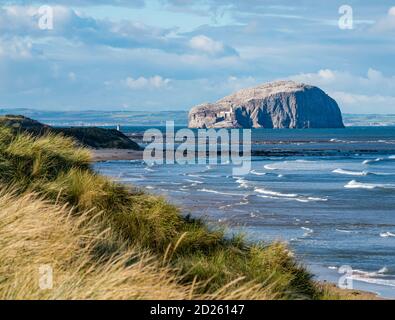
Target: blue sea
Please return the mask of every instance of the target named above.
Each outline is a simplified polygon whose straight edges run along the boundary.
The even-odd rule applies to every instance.
[[[395,127],[351,127],[340,129],[273,130],[255,129],[252,133],[253,150],[252,169],[248,175],[232,176],[232,163],[213,165],[163,165],[147,166],[143,161],[114,161],[98,163],[94,166],[98,171],[126,184],[131,184],[144,188],[149,192],[166,196],[173,203],[179,205],[184,213],[203,218],[211,225],[225,225],[230,233],[243,232],[248,240],[254,242],[279,240],[287,242],[302,263],[312,270],[318,279],[337,283],[344,274],[337,272],[341,266],[350,266],[353,271],[349,278],[354,288],[376,292],[385,297],[395,297]],[[124,127],[123,131],[138,139],[146,128],[141,127]]]

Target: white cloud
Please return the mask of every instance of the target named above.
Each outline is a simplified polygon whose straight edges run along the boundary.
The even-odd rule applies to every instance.
[[[189,45],[192,49],[210,54],[218,54],[224,52],[225,48],[224,44],[222,42],[216,41],[208,37],[203,35],[193,37],[189,42]]]
[[[227,80],[222,86],[226,91],[229,91],[229,93],[257,85],[257,80],[253,77],[245,77],[229,76]]]
[[[33,50],[33,46],[32,42],[28,39],[24,39],[17,37],[9,39],[0,39],[0,57],[6,57],[15,60],[22,60],[32,58]]]
[[[387,95],[392,95],[395,91],[395,76],[385,76],[381,71],[369,68],[364,76],[355,75],[348,72],[326,69],[319,70],[317,73],[303,73],[289,77],[293,80],[310,84],[329,88],[333,90],[340,91],[349,90],[350,92],[361,93],[372,95],[378,94],[386,96]]]
[[[161,78],[163,77],[157,75],[149,78],[141,77],[135,79],[131,77],[129,77],[125,80],[123,81],[125,85],[129,88],[133,90],[145,89],[149,88],[154,89],[164,88],[168,87],[169,84],[171,80],[169,79]]]
[[[365,76],[358,76],[350,73],[327,69],[320,70],[316,73],[306,73],[289,77],[294,81],[302,82],[320,87],[333,97],[337,101],[344,112],[361,113],[395,113],[395,76],[386,76],[381,72],[370,67]]]
[[[355,94],[338,91],[332,93],[332,97],[340,104],[340,106],[344,105],[344,111],[352,113],[368,113],[395,114],[395,96],[390,96],[374,95],[370,96],[362,94]]]
[[[373,26],[372,31],[382,33],[386,32],[395,31],[395,6],[389,9],[387,15],[383,18],[377,21],[377,23]]]

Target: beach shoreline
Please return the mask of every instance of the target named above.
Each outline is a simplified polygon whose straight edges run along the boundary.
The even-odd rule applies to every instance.
[[[111,161],[132,160],[142,160],[143,158],[143,151],[138,150],[124,149],[90,149],[92,156],[92,161],[95,162]]]

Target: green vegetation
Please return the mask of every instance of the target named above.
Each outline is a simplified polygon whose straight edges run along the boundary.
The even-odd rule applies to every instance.
[[[106,129],[95,127],[69,127],[61,128],[45,125],[35,120],[19,115],[6,115],[4,116],[0,116],[0,125],[1,125],[11,128],[15,133],[26,132],[36,136],[41,136],[49,133],[60,134],[64,136],[73,138],[82,145],[87,147],[96,148],[124,149],[139,150],[141,149],[139,145],[117,130],[111,129]]]
[[[6,217],[1,220],[2,235],[7,231],[10,235],[0,240],[0,275],[5,291],[0,287],[0,292],[8,292],[13,297],[7,286],[15,282],[16,273],[4,271],[11,266],[8,249],[16,253],[21,264],[30,264],[34,261],[24,249],[32,247],[39,261],[42,255],[50,261],[58,261],[64,282],[58,285],[71,289],[63,291],[63,298],[155,298],[155,293],[150,289],[143,295],[118,295],[113,284],[121,281],[122,287],[138,293],[145,292],[145,287],[159,288],[155,284],[155,276],[163,287],[157,298],[188,298],[303,299],[331,298],[331,290],[323,289],[311,280],[311,275],[296,262],[286,247],[281,243],[250,245],[240,237],[225,239],[223,230],[210,230],[202,221],[182,216],[178,209],[161,198],[147,194],[135,188],[128,188],[95,173],[89,166],[90,155],[87,150],[79,147],[72,139],[49,134],[39,137],[23,134],[14,135],[10,129],[0,126],[0,190],[0,213]],[[37,298],[55,298],[51,295],[42,296],[22,282],[23,290],[18,297]],[[48,234],[54,238],[53,250],[41,248]],[[8,221],[5,212],[15,212],[17,216]],[[74,278],[75,284],[71,284],[74,268],[82,281]],[[17,237],[21,247],[14,246],[12,237]],[[18,210],[6,209],[19,202]],[[34,209],[26,205],[32,201],[38,207]],[[102,279],[100,289],[95,284],[97,279]],[[106,270],[120,278],[104,274]],[[63,228],[70,228],[74,232],[68,232]],[[60,228],[58,237],[55,226]],[[46,233],[45,227],[53,231]],[[37,235],[31,235],[36,228]],[[130,281],[135,276],[137,282]],[[100,290],[107,294],[99,295]],[[137,270],[142,271],[139,278]],[[180,292],[170,294],[175,290]]]

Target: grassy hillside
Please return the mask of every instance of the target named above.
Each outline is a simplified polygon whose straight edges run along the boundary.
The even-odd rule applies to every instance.
[[[147,194],[138,189],[127,188],[93,172],[90,166],[90,154],[71,139],[50,134],[38,138],[23,134],[14,135],[10,129],[0,126],[0,265],[0,298],[52,299],[56,298],[77,299],[81,298],[98,299],[116,298],[133,299],[138,298],[189,299],[237,298],[252,299],[315,299],[340,297],[326,287],[322,288],[311,280],[311,275],[295,261],[292,255],[284,245],[279,243],[251,245],[243,241],[241,237],[226,239],[222,230],[209,230],[201,221],[182,216],[177,208],[167,203],[164,199]],[[41,264],[50,264],[54,268],[55,291],[42,291],[37,288],[36,273],[27,272]]]
[[[49,133],[60,134],[64,136],[73,138],[84,146],[95,148],[103,148],[126,149],[139,150],[141,149],[138,144],[131,140],[121,132],[113,129],[106,129],[95,127],[70,127],[66,128],[52,127],[41,123],[35,120],[19,115],[6,115],[4,116],[0,116],[0,125],[2,125],[10,128],[15,132],[26,132],[36,136],[41,136]]]

